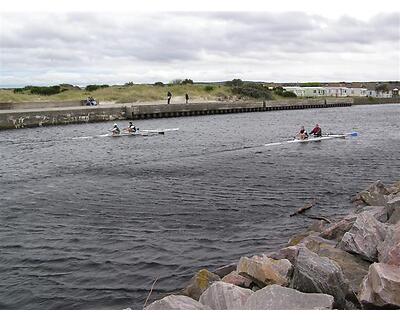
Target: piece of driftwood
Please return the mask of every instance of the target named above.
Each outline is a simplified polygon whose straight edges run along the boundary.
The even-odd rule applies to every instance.
[[[298,209],[294,213],[290,215],[290,217],[294,216],[298,214],[301,214],[308,210],[314,206],[316,202],[316,200],[314,200],[310,203],[305,204],[303,207],[302,207]]]
[[[311,219],[318,220],[322,220],[330,224],[331,224],[331,221],[328,219],[322,216],[316,216],[318,217],[312,216],[308,216],[306,217]]]

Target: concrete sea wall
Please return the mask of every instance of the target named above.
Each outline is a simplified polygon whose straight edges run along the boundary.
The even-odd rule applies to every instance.
[[[313,108],[344,107],[352,105],[353,101],[351,98],[344,98],[340,99],[307,99],[274,101],[252,102],[224,102],[181,104],[159,105],[133,105],[126,108],[126,114],[128,119],[142,119],[155,118],[204,115],[233,113],[250,112],[263,112],[268,111],[291,110]]]
[[[294,110],[312,108],[347,107],[352,105],[353,100],[348,98],[343,98],[339,99],[306,99],[274,101],[244,102],[213,102],[207,103],[148,105],[133,105],[129,106],[121,105],[108,105],[92,107],[83,106],[67,107],[55,107],[31,109],[32,108],[8,110],[0,110],[0,130],[66,124],[133,119],[141,119],[171,117],[234,113],[247,112],[258,112],[288,110]]]
[[[120,120],[126,119],[126,107],[75,107],[73,108],[69,108],[34,110],[15,110],[8,112],[0,112],[0,129],[11,129],[35,127],[41,126],[70,124],[107,121]]]

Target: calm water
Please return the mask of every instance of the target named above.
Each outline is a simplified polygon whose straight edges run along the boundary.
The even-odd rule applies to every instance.
[[[241,256],[273,250],[285,244],[290,236],[308,226],[312,221],[303,216],[288,218],[294,210],[312,199],[317,199],[317,204],[309,213],[331,217],[343,214],[350,208],[349,198],[377,178],[389,183],[400,179],[400,105],[346,107],[344,108],[236,114],[198,117],[159,119],[135,122],[140,128],[179,127],[180,131],[153,137],[71,139],[101,134],[111,127],[112,123],[63,126],[0,132],[0,309],[96,309],[141,308],[153,281],[158,278],[153,296],[181,288],[194,272],[203,267],[212,269],[235,260]],[[326,132],[348,132],[354,129],[360,133],[358,138],[325,141],[318,143],[268,147],[259,147],[265,143],[286,140],[303,124],[310,130],[318,121]]]

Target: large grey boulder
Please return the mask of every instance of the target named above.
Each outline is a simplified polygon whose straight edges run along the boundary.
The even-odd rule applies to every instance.
[[[249,297],[249,296],[253,294],[252,290],[239,287],[225,282],[220,281],[212,284],[200,297],[199,302],[204,305],[214,310],[236,310],[243,309],[245,303]]]
[[[359,214],[368,213],[369,213],[373,215],[378,221],[383,223],[387,222],[388,218],[388,215],[387,210],[385,206],[366,206],[356,212]]]
[[[293,278],[291,283],[291,287],[300,291],[310,293],[323,293],[331,295],[335,298],[335,303],[336,307],[344,309],[346,306],[346,297],[349,292],[349,286],[339,265],[330,259],[325,257],[320,257],[315,253],[304,247],[300,247],[294,268]]]
[[[244,275],[249,277],[260,287],[270,284],[277,284],[285,286],[289,284],[292,271],[292,265],[289,261],[285,259],[277,260],[270,258],[265,255],[260,256],[254,256],[250,258],[246,257],[241,257],[238,264],[237,268],[237,272]]]
[[[184,294],[196,300],[198,300],[203,292],[210,286],[213,282],[221,280],[219,276],[213,273],[212,273],[206,269],[201,269],[203,270],[198,271],[191,279],[189,283],[185,289],[183,291]]]
[[[155,301],[146,307],[145,310],[208,310],[209,308],[203,305],[197,301],[189,297],[181,295],[171,295],[159,300]]]
[[[327,294],[309,293],[303,293],[294,289],[284,287],[277,285],[269,285],[257,291],[250,296],[245,304],[244,308],[248,310],[317,310],[332,309],[334,301],[333,297]]]
[[[348,252],[357,254],[369,261],[377,261],[377,248],[380,243],[382,243],[385,237],[387,227],[382,223],[376,220],[372,214],[366,212],[359,215],[352,227],[349,231],[345,233],[341,241],[339,242],[338,247]]]
[[[365,278],[361,286],[359,297],[359,299],[365,309],[378,308],[400,308],[400,267],[395,265],[391,265],[380,263],[375,263],[370,266],[368,275]]]
[[[388,222],[392,224],[397,224],[400,220],[400,194],[396,194],[398,195],[392,195],[389,197],[386,205],[388,217]]]
[[[370,185],[367,189],[362,191],[358,194],[364,203],[371,206],[385,206],[385,205],[387,201],[387,197],[385,197],[391,193],[389,191],[380,180],[378,180]]]
[[[388,231],[384,240],[378,247],[378,258],[379,262],[384,263],[400,266],[400,224],[397,224],[388,228]]]
[[[358,291],[361,283],[363,279],[368,272],[369,267],[370,263],[364,260],[360,257],[356,255],[353,255],[345,251],[338,248],[333,244],[322,241],[319,241],[319,237],[314,237],[305,243],[305,245],[308,249],[317,254],[321,257],[325,257],[330,259],[339,265],[347,282],[348,282],[351,290],[354,294],[354,296],[348,298],[353,298],[354,302],[357,303],[355,295]]]

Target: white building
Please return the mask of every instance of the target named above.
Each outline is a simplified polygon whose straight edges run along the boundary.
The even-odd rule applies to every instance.
[[[393,91],[386,92],[378,91],[360,87],[345,87],[341,86],[313,87],[287,86],[289,87],[283,87],[284,90],[295,93],[299,97],[361,97],[368,97],[387,98],[391,98],[393,95]],[[398,93],[398,88],[397,90],[394,94]]]

